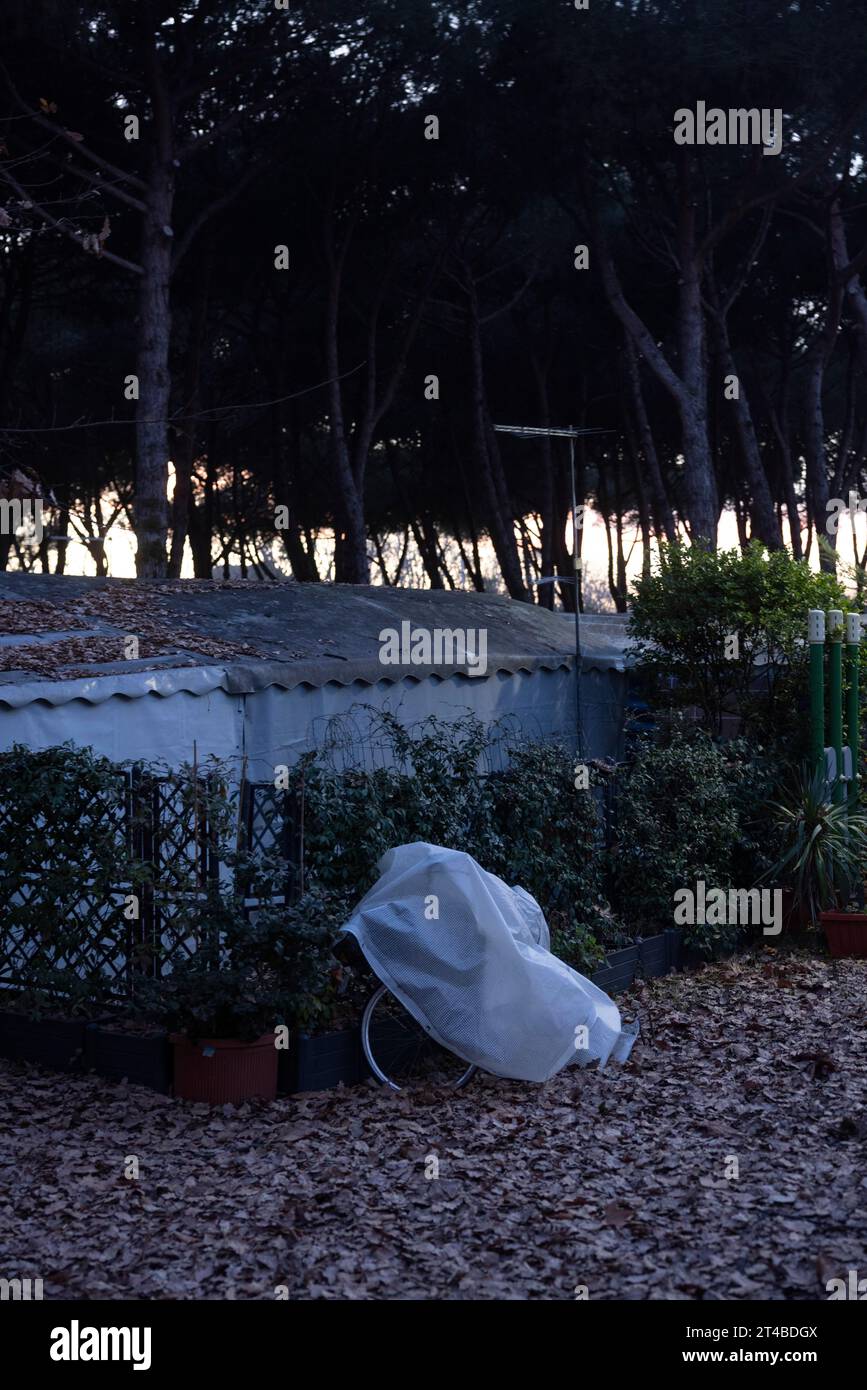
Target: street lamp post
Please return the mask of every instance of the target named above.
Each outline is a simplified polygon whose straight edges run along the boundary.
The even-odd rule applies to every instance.
[[[578,757],[583,757],[584,747],[581,702],[581,668],[582,658],[579,597],[580,593],[580,573],[581,563],[578,553],[578,526],[575,475],[575,441],[577,437],[614,432],[601,429],[576,429],[572,427],[541,427],[494,424],[495,432],[509,434],[522,438],[568,438],[570,442],[570,465],[573,543],[573,575],[571,579],[561,576],[542,576],[536,583],[573,583],[575,591],[575,656],[576,678],[576,741]]]

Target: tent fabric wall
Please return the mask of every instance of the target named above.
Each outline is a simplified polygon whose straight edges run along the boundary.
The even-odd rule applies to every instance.
[[[135,699],[113,696],[97,705],[80,699],[55,707],[45,701],[37,701],[15,708],[0,704],[0,748],[7,748],[17,742],[37,750],[71,741],[81,747],[89,746],[112,761],[156,761],[174,769],[192,760],[194,740],[199,761],[210,755],[231,760],[237,756],[243,740],[243,698],[217,690],[201,697],[184,691],[166,697],[150,694]]]
[[[499,673],[484,681],[458,677],[394,683],[385,681],[372,685],[298,687],[289,693],[270,688],[247,695],[245,715],[245,746],[252,780],[267,780],[275,764],[292,764],[302,753],[322,742],[330,722],[342,715],[351,715],[351,728],[344,731],[350,739],[357,738],[359,761],[375,761],[375,752],[370,749],[366,760],[364,746],[371,717],[369,709],[391,712],[408,728],[434,715],[445,720],[457,719],[470,712],[487,724],[507,717],[530,738],[570,738],[574,733],[574,675],[565,669],[558,671]]]
[[[529,738],[575,740],[575,671],[565,665],[555,670],[498,672],[483,680],[457,676],[371,683],[300,685],[290,689],[274,685],[235,696],[219,688],[198,695],[182,690],[170,695],[146,694],[136,699],[115,694],[97,704],[77,698],[57,707],[41,699],[16,707],[0,704],[0,748],[18,742],[36,750],[69,741],[92,748],[115,761],[140,760],[161,762],[173,768],[192,760],[194,740],[199,763],[210,756],[238,763],[247,758],[246,776],[255,781],[271,780],[275,764],[289,764],[322,740],[330,720],[351,713],[353,727],[363,743],[368,716],[364,706],[390,711],[409,727],[432,715],[451,720],[470,711],[487,724],[506,717]],[[586,754],[591,757],[615,757],[619,755],[626,679],[624,673],[611,669],[582,672],[582,711]]]
[[[274,765],[290,762],[322,740],[330,720],[351,710],[358,743],[364,744],[364,704],[394,713],[406,726],[435,715],[450,719],[469,711],[489,725],[497,720],[509,720],[509,734],[576,744],[576,648],[580,646],[583,751],[590,758],[616,758],[619,752],[627,673],[634,656],[624,615],[581,615],[579,645],[573,617],[495,595],[388,587],[202,581],[145,583],[55,575],[0,573],[0,748],[17,741],[35,749],[70,742],[91,747],[114,760],[148,760],[174,767],[210,757],[245,760],[248,777],[270,781]],[[104,658],[131,629],[130,605],[145,604],[155,651],[134,659]],[[484,666],[458,659],[468,634],[485,632]],[[401,632],[400,662],[384,659],[384,634]],[[412,633],[451,641],[416,652],[409,642]],[[95,649],[69,653],[67,638],[74,635],[94,638]]]

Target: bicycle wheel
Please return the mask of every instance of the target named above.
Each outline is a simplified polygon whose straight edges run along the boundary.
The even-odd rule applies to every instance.
[[[446,1086],[455,1090],[465,1086],[477,1069],[438,1044],[392,994],[385,985],[381,985],[368,1002],[362,1019],[361,1034],[364,1053],[372,1071],[379,1081],[396,1091],[422,1085]]]

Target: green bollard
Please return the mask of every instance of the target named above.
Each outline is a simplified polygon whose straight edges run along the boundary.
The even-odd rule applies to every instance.
[[[843,674],[842,653],[844,629],[843,613],[839,610],[829,610],[827,634],[830,643],[829,658],[829,740],[835,754],[836,770],[832,794],[833,802],[840,803],[846,798],[843,778]]]
[[[825,617],[823,610],[810,610],[808,617],[808,641],[810,649],[809,684],[810,708],[810,763],[816,772],[824,768],[825,757],[824,670]]]
[[[852,773],[849,789],[848,805],[850,816],[857,813],[859,802],[860,717],[860,682],[859,677],[860,663],[861,619],[858,613],[848,613],[846,621],[847,670],[848,685],[847,700],[847,733],[848,743],[851,751]]]

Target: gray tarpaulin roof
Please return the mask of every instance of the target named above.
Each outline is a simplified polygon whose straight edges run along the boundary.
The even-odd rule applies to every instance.
[[[606,614],[582,614],[580,620],[580,635],[582,654],[582,670],[626,670],[634,660],[632,652],[634,642],[628,635],[628,615]],[[558,613],[558,618],[564,629],[564,640],[568,640],[573,654],[575,646],[575,614]]]
[[[488,674],[569,667],[574,663],[574,618],[489,594],[321,584],[197,581],[148,582],[0,572],[0,703],[18,708],[35,700],[61,705],[75,699],[97,704],[114,696],[172,695],[180,690],[202,695],[218,688],[237,695],[265,688],[410,680],[466,674],[466,667],[388,666],[380,663],[380,631],[409,622],[414,629],[486,629]],[[629,659],[624,619],[612,616],[582,618],[582,669],[623,670]],[[140,659],[123,660],[123,642],[130,635],[140,636]]]

